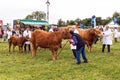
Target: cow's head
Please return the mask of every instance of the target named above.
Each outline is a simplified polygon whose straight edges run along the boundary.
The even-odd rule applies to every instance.
[[[63,35],[63,39],[71,39],[72,35],[69,33],[69,29],[67,28],[62,30],[61,30]]]
[[[95,36],[99,37],[103,36],[103,32],[100,30],[96,28],[97,29],[93,29],[93,31],[95,34]]]

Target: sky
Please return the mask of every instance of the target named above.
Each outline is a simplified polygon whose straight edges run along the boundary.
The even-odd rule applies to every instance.
[[[116,12],[120,12],[120,4],[119,6],[120,1],[118,0],[49,0],[50,4],[49,9],[49,23],[52,24],[56,24],[59,19],[62,19],[63,21],[70,20],[74,20],[78,18],[82,19],[89,18],[91,18],[93,14],[94,15],[97,17],[102,17],[104,19],[108,17],[112,17],[113,13]],[[23,19],[28,15],[32,13],[34,11],[44,11],[46,14],[47,10],[47,8],[46,1],[48,0],[1,0],[0,3],[0,20],[3,20],[4,24],[9,23],[11,23],[12,25],[13,20],[18,19]]]

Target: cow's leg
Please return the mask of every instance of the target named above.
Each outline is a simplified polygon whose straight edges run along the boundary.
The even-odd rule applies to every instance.
[[[19,54],[20,52],[20,46],[18,46],[19,50]]]
[[[58,58],[58,50],[56,50],[54,56],[55,56],[55,60],[59,59]]]
[[[88,52],[91,52],[92,50],[92,46],[89,45],[88,48]]]
[[[52,54],[52,60],[55,60],[55,51],[53,50],[51,50]]]
[[[20,45],[19,47],[19,53],[23,52],[22,51],[22,47]]]
[[[87,49],[88,47],[88,52],[90,52],[90,46],[88,42],[86,40]]]
[[[90,44],[90,53],[92,50],[92,46]]]
[[[88,52],[90,52],[90,47],[87,43]]]
[[[13,53],[15,50],[15,45],[13,45]]]
[[[21,46],[21,52],[23,52],[23,46]]]
[[[37,48],[35,44],[33,42],[31,47],[32,57],[36,56],[36,50]]]
[[[9,45],[9,52],[10,52],[12,44],[10,42]]]

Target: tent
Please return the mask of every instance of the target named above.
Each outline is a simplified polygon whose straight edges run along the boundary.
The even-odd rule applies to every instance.
[[[21,22],[25,24],[36,25],[48,25],[48,22],[43,20],[32,20],[20,19],[20,23]]]
[[[119,27],[120,27],[120,25],[118,24],[114,24],[114,21],[111,21],[111,22],[107,24],[110,28]]]

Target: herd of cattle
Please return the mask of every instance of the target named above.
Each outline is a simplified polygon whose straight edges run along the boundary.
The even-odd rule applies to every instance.
[[[9,52],[12,44],[13,46],[13,51],[16,45],[17,46],[19,47],[19,52],[22,52],[24,43],[26,42],[24,41],[30,40],[31,44],[32,44],[31,47],[31,52],[33,57],[36,56],[36,52],[38,47],[45,48],[49,48],[52,53],[52,60],[57,60],[58,58],[58,49],[59,49],[61,45],[62,39],[71,39],[71,35],[72,36],[69,32],[70,31],[70,27],[64,27],[66,28],[61,27],[61,28],[57,30],[59,31],[53,32],[48,32],[41,30],[37,30],[39,29],[34,30],[31,34],[31,38],[26,37],[28,36],[24,37],[21,37],[13,36],[9,39],[8,43],[9,41]],[[103,32],[101,30],[93,28],[87,29],[82,29],[78,28],[77,31],[78,29],[79,33],[81,36],[85,41],[89,51],[91,51],[92,45],[96,38],[102,36],[103,34]]]

